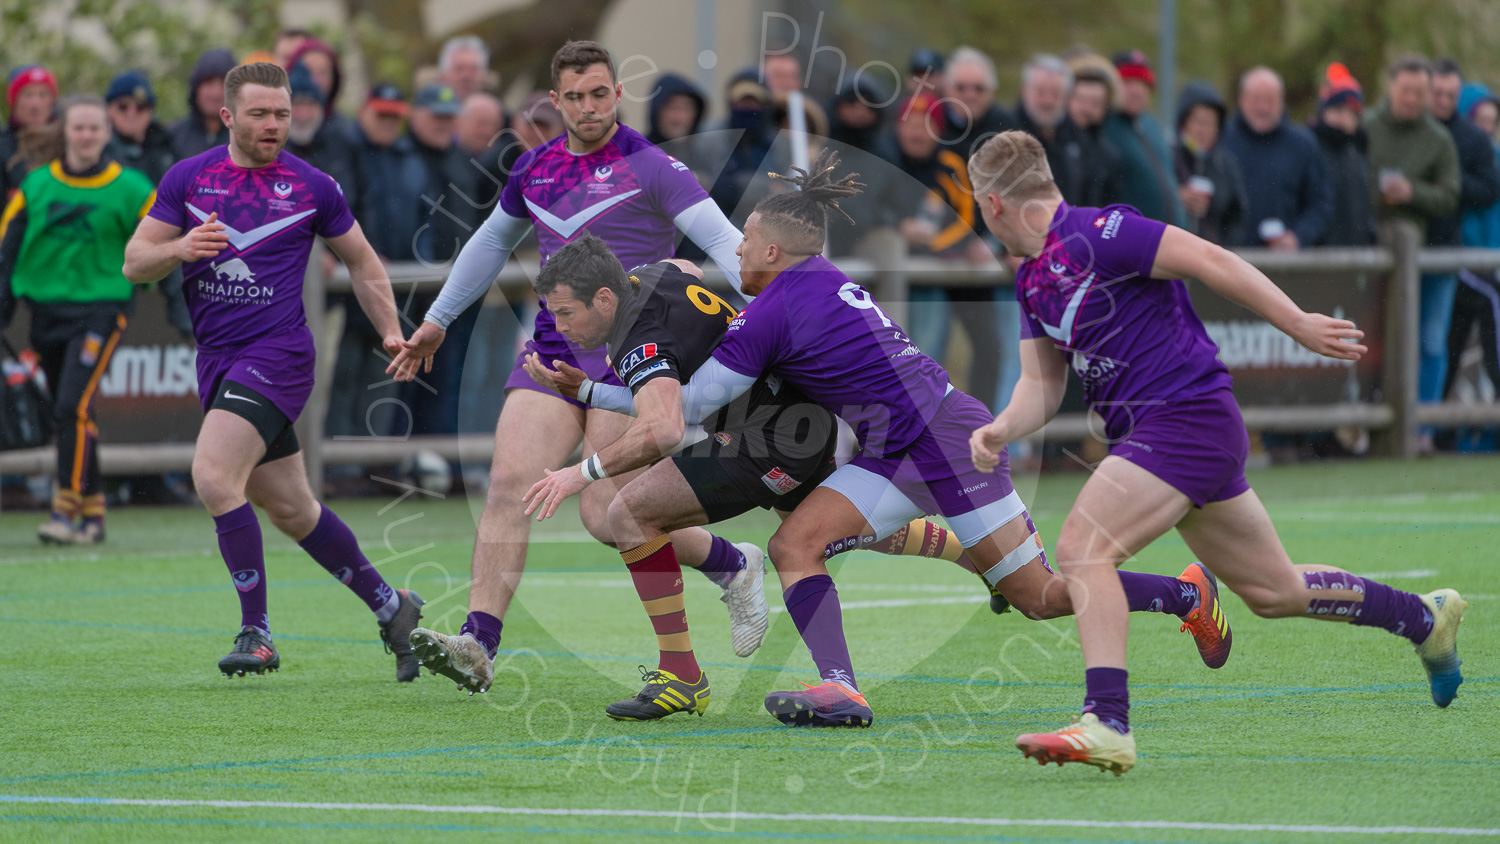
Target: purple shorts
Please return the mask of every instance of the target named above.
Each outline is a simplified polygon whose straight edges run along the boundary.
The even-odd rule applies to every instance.
[[[969,441],[974,430],[994,420],[988,408],[975,399],[955,389],[944,399],[938,414],[921,436],[897,456],[877,457],[861,452],[821,485],[843,494],[857,507],[877,536],[887,535],[916,516],[937,514],[943,516],[965,547],[969,547],[1025,511],[1010,481],[1007,453],[1002,452],[1000,464],[991,472],[980,472],[972,464]]]
[[[223,347],[200,347],[196,359],[199,399],[206,413],[214,401],[224,379],[245,384],[269,399],[288,420],[295,422],[309,397],[314,383],[316,351],[312,334],[305,325],[278,333],[258,338],[252,344]]]
[[[595,382],[614,385],[623,385],[606,361],[607,355],[603,347],[592,350],[582,349],[570,343],[550,325],[537,327],[532,338],[527,341],[525,348],[518,356],[513,369],[504,386],[505,391],[516,389],[530,390],[558,397],[576,407],[587,409],[582,403],[565,397],[540,385],[527,374],[523,367],[526,356],[536,352],[545,364],[551,366],[553,360],[562,360],[579,369]]]
[[[1209,503],[1231,499],[1251,489],[1243,473],[1248,449],[1248,436],[1237,404],[1230,389],[1218,389],[1211,392],[1158,405],[1137,417],[1131,427],[1109,453],[1140,466],[1186,495],[1199,508]]]

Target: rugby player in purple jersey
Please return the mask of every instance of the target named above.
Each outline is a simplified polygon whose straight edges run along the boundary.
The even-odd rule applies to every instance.
[[[361,306],[382,335],[384,349],[393,356],[405,349],[397,309],[384,268],[355,221],[338,186],[330,177],[284,150],[292,112],[287,73],[276,64],[256,63],[233,68],[226,76],[222,119],[231,131],[231,143],[175,164],[162,178],[154,205],[139,225],[125,252],[124,274],[134,283],[150,283],[181,266],[198,349],[196,362],[199,397],[205,412],[192,467],[196,490],[215,522],[219,546],[239,596],[243,617],[232,651],[218,663],[225,677],[277,670],[281,662],[269,632],[262,536],[253,505],[265,510],[272,523],[365,602],[376,616],[382,638],[396,657],[398,681],[411,681],[420,671],[408,644],[423,602],[415,592],[390,587],[361,551],[350,529],[312,494],[293,426],[312,392],[316,351],[303,308],[303,281],[315,236],[322,237],[347,265]],[[400,381],[414,378],[417,363],[413,360],[395,372]]]
[[[616,118],[622,91],[610,53],[593,41],[568,42],[552,58],[552,97],[564,120],[565,133],[519,157],[493,213],[462,249],[439,296],[391,369],[431,357],[443,340],[446,326],[469,305],[483,296],[517,245],[534,230],[543,260],[587,230],[604,241],[627,269],[672,257],[679,230],[701,247],[739,285],[734,249],[740,235],[686,168]],[[616,440],[629,421],[616,415],[592,411],[535,383],[521,367],[526,354],[571,362],[593,378],[617,384],[601,349],[585,350],[562,337],[546,304],[506,386],[506,397],[496,429],[491,479],[472,558],[468,617],[456,636],[419,627],[412,642],[424,664],[472,693],[489,688],[504,615],[518,587],[525,563],[531,521],[523,513],[522,494],[549,469],[559,468],[581,441],[592,452]],[[760,589],[760,550],[741,549],[695,526],[671,535],[682,562],[700,570],[729,594]],[[583,525],[598,540],[614,546],[606,512],[615,492],[635,476],[625,474],[591,485],[579,501]],[[754,623],[739,613],[752,602],[728,600],[734,626]]]
[[[1190,302],[1184,278],[1198,278],[1213,291],[1255,312],[1310,350],[1333,359],[1356,361],[1366,350],[1353,322],[1305,312],[1258,270],[1234,254],[1177,228],[1144,218],[1132,207],[1073,208],[1061,199],[1040,143],[1023,132],[1002,132],[973,155],[970,168],[986,225],[1022,262],[1015,287],[1022,309],[1022,377],[1007,408],[971,435],[972,460],[981,471],[1004,464],[1004,444],[1038,430],[1058,409],[1070,367],[1080,375],[1091,408],[1103,417],[1111,450],[1084,486],[1061,531],[1055,552],[1073,598],[1086,670],[1084,713],[1072,725],[1051,733],[1021,735],[1016,745],[1039,762],[1082,762],[1120,775],[1135,763],[1135,741],[1129,727],[1126,652],[1131,581],[1118,566],[1174,526],[1194,554],[1261,617],[1310,617],[1383,628],[1414,643],[1429,676],[1432,698],[1439,707],[1450,704],[1461,681],[1455,638],[1466,602],[1451,588],[1416,596],[1327,565],[1294,565],[1243,472],[1248,440],[1227,372]]]
[[[758,297],[730,323],[723,340],[683,389],[684,419],[696,424],[748,391],[766,374],[794,387],[853,427],[861,452],[829,476],[791,512],[770,541],[769,553],[780,577],[785,604],[812,655],[823,682],[803,690],[771,692],[764,702],[769,713],[791,726],[869,726],[874,714],[858,688],[842,627],[838,597],[824,562],[858,536],[885,536],[927,513],[941,514],[975,568],[1023,613],[1034,618],[1055,618],[1073,611],[1065,583],[1047,566],[1042,544],[1010,479],[1003,451],[998,462],[980,471],[971,463],[967,438],[975,425],[991,419],[982,403],[953,388],[944,369],[917,348],[866,291],[822,257],[827,215],[840,199],[860,192],[853,176],[833,178],[837,160],[826,152],[807,174],[783,178],[800,189],[762,199],[748,220],[738,252],[745,294]],[[1182,578],[1132,573],[1136,609],[1184,616],[1214,612],[1217,588],[1192,565]],[[1213,626],[1187,625],[1209,667],[1221,666],[1229,648]],[[594,383],[589,390],[594,406],[625,411],[632,401],[627,389]]]

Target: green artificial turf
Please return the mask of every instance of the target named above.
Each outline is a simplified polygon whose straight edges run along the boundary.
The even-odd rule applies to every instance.
[[[945,563],[852,554],[835,571],[854,665],[876,717],[870,730],[789,730],[764,713],[763,695],[817,677],[788,616],[777,613],[762,649],[746,661],[731,655],[726,612],[707,580],[688,572],[687,615],[714,694],[707,716],[623,724],[604,718],[602,707],[639,689],[637,663],[654,664],[652,632],[616,554],[586,539],[571,508],[538,530],[519,597],[508,615],[495,688],[471,699],[437,676],[398,686],[367,609],[265,522],[271,623],[284,666],[277,675],[226,680],[215,670],[238,625],[237,604],[206,513],[192,509],[123,509],[110,513],[108,546],[50,551],[34,544],[35,514],[0,514],[0,840],[238,840],[299,837],[357,841],[536,837],[857,839],[911,841],[1443,841],[1456,829],[1500,831],[1500,637],[1491,616],[1500,603],[1500,459],[1472,458],[1406,463],[1336,461],[1252,474],[1294,560],[1336,564],[1414,591],[1454,586],[1471,601],[1459,641],[1467,683],[1450,709],[1434,708],[1410,645],[1379,630],[1297,620],[1263,621],[1227,596],[1236,649],[1224,670],[1207,671],[1173,617],[1134,615],[1130,650],[1133,720],[1141,759],[1123,779],[1082,766],[1040,768],[1014,751],[1015,734],[1061,727],[1082,702],[1082,668],[1073,624],[991,616],[976,579]],[[333,502],[387,578],[428,598],[426,625],[454,633],[464,614],[477,502],[418,498]],[[1060,474],[1018,483],[1050,543],[1084,475]],[[1138,570],[1177,574],[1192,556],[1169,534],[1129,564]],[[757,514],[719,527],[725,537],[764,543],[775,522]],[[120,798],[186,805],[102,804]],[[1374,832],[1374,827],[1420,827],[1426,831]],[[337,805],[248,806],[257,802]]]

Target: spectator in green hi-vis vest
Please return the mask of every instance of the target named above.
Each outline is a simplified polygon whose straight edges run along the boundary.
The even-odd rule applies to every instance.
[[[62,157],[26,175],[0,216],[0,327],[9,322],[10,302],[24,299],[31,313],[31,343],[39,355],[53,401],[57,433],[57,472],[50,518],[37,531],[42,543],[93,544],[104,541],[104,494],[97,456],[98,431],[94,411],[101,381],[132,311],[133,286],[122,273],[124,247],[154,200],[155,191],[149,178],[102,155],[111,133],[104,102],[96,97],[76,97],[64,102],[64,151]]]

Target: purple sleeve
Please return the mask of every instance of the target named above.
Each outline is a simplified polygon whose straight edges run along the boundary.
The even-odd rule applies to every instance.
[[[311,182],[316,198],[318,210],[317,234],[325,238],[338,237],[348,232],[353,226],[355,222],[345,197],[337,182],[321,171],[312,170]]]
[[[526,174],[535,158],[533,151],[527,151],[517,160],[510,175],[501,191],[498,207],[506,214],[512,217],[525,220],[532,219],[524,200],[522,185]]]
[[[1100,229],[1092,229],[1088,238],[1099,266],[1106,268],[1116,279],[1136,274],[1143,278],[1150,278],[1160,242],[1167,224],[1137,214],[1112,211],[1121,214],[1117,228],[1108,222]]]
[[[670,220],[674,219],[684,211],[710,197],[685,164],[653,147],[645,151],[649,157],[649,166],[653,172],[654,188],[653,194],[658,212]]]
[[[156,200],[146,215],[180,229],[186,228],[185,202],[186,188],[192,177],[188,167],[185,162],[172,166],[163,176],[156,190]]]
[[[1023,303],[1019,310],[1020,318],[1020,337],[1023,341],[1047,336],[1039,323],[1027,309]]]
[[[785,329],[785,313],[776,302],[763,298],[755,301],[730,323],[721,343],[712,356],[735,373],[756,378],[767,371],[778,360]]]

